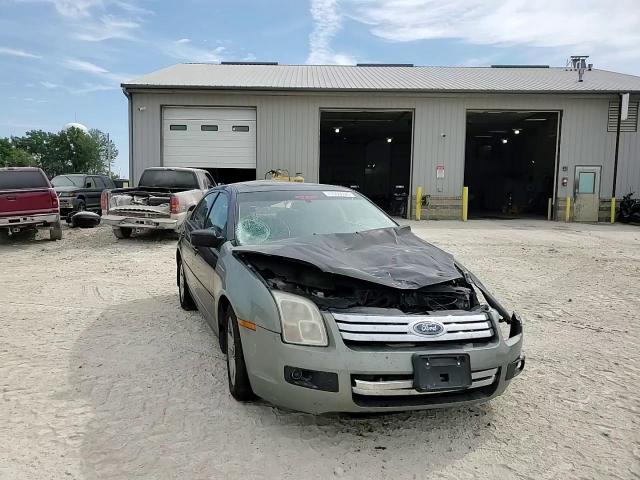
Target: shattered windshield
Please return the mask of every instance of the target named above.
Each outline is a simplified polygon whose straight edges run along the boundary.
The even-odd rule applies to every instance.
[[[279,240],[317,234],[350,233],[397,226],[397,224],[365,198],[352,192],[331,190],[327,191],[291,190],[293,191],[273,191],[242,193],[238,195],[238,219],[236,225],[236,239],[239,244],[261,244]]]

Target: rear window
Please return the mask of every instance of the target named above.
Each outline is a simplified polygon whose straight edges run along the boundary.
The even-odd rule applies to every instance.
[[[0,190],[18,189],[37,188],[49,188],[49,182],[42,172],[37,170],[19,171],[0,171]]]
[[[197,189],[199,186],[195,173],[189,171],[167,170],[147,170],[143,172],[138,185],[148,187],[168,188],[181,189]]]

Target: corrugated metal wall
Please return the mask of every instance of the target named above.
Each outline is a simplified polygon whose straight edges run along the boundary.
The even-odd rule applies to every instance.
[[[302,172],[308,181],[317,181],[319,169],[319,121],[321,109],[406,109],[414,111],[414,136],[412,181],[414,190],[420,184],[429,195],[459,196],[463,185],[466,117],[466,110],[549,110],[562,112],[562,120],[559,162],[567,171],[560,170],[558,181],[558,196],[565,196],[573,191],[574,165],[603,165],[601,197],[610,197],[616,133],[607,133],[608,103],[616,96],[594,95],[589,96],[547,95],[473,95],[409,96],[398,94],[319,94],[315,93],[261,94],[230,92],[134,92],[132,115],[133,141],[131,148],[130,176],[136,182],[144,168],[161,164],[162,106],[249,106],[257,108],[257,177],[272,168],[286,168],[293,172]],[[617,190],[619,196],[630,191],[640,191],[640,133],[621,133],[619,172]],[[436,167],[439,163],[445,165],[445,178],[436,183]],[[559,179],[565,175],[569,178],[568,188],[561,187]]]

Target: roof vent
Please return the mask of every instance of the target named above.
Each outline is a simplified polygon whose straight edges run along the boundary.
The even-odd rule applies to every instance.
[[[361,67],[414,67],[414,64],[408,63],[357,63],[356,66]]]
[[[536,65],[510,64],[497,64],[495,65],[491,65],[491,68],[549,68],[549,65]]]
[[[278,65],[278,62],[270,62],[250,61],[223,61],[219,63],[222,65]]]

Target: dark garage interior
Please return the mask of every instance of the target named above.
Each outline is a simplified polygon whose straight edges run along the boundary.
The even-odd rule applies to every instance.
[[[412,111],[322,111],[321,115],[320,130],[320,162],[319,179],[321,183],[341,185],[356,189],[392,215],[406,216],[407,200],[410,189],[411,150],[412,128]]]
[[[469,187],[469,217],[479,218],[484,217],[510,218],[525,217],[547,217],[548,199],[553,196],[553,182],[555,170],[559,112],[482,111],[468,111],[466,127],[465,174],[464,185]]]
[[[246,168],[205,168],[213,177],[216,182],[220,184],[228,184],[232,183],[256,180],[256,169]]]

